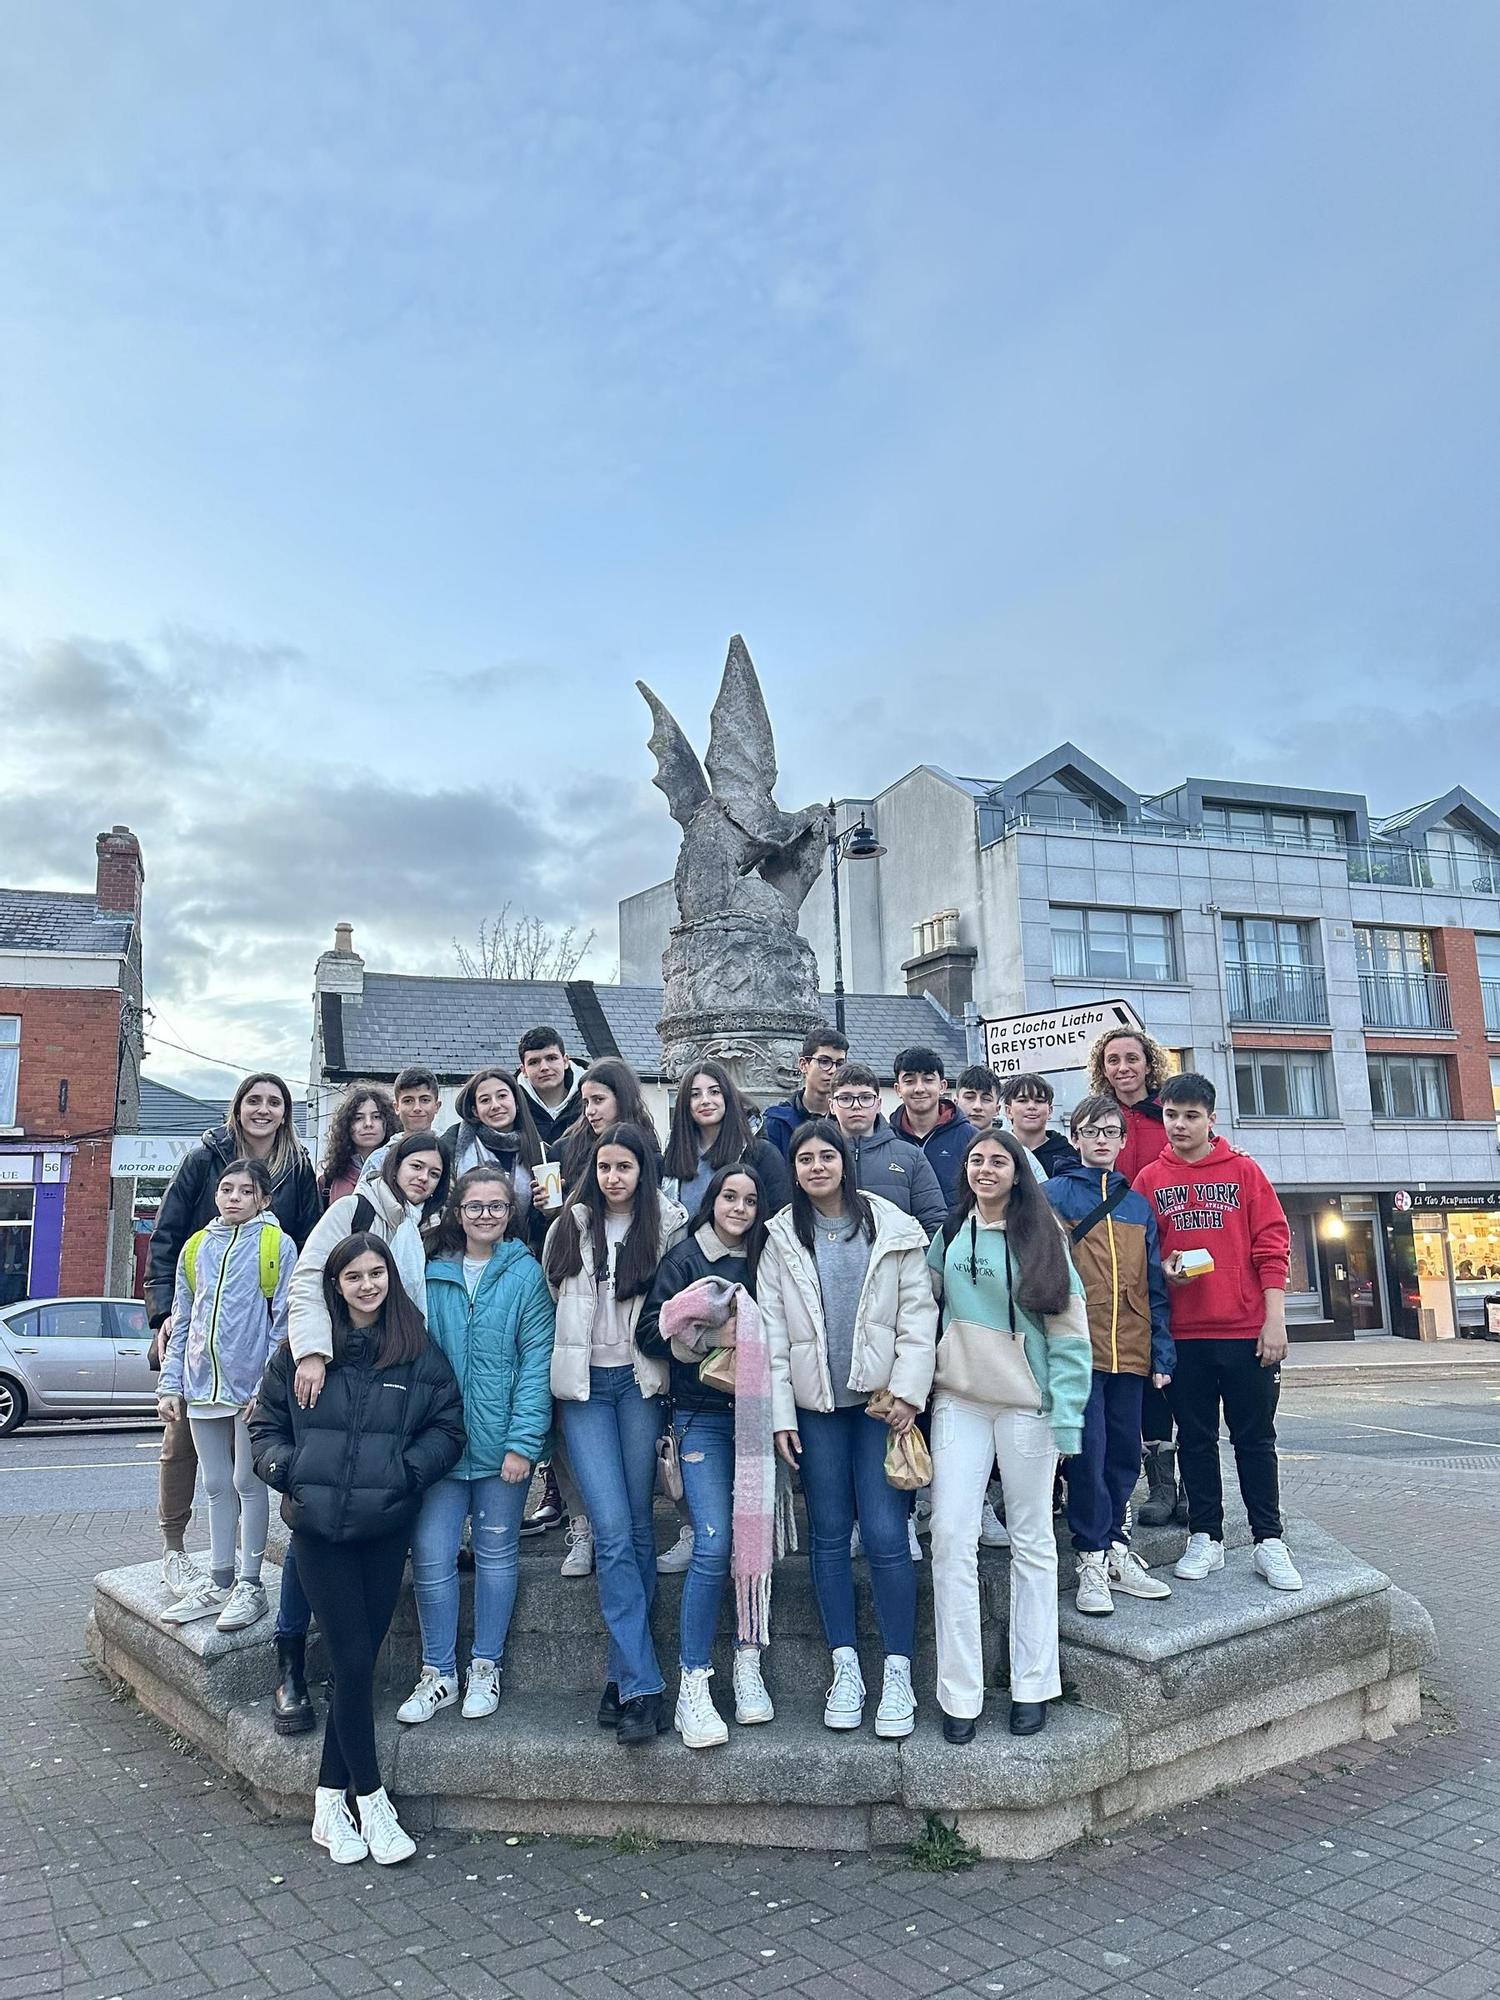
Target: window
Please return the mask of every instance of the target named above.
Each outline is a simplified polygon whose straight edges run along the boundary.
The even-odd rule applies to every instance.
[[[0,1128],[9,1128],[15,1126],[18,1094],[20,1039],[20,1018],[16,1016],[0,1016]]]
[[[1500,936],[1477,935],[1475,941],[1483,1005],[1484,1023],[1487,1033],[1500,1036]]]
[[[1170,982],[1176,978],[1171,922],[1167,914],[1135,911],[1054,908],[1051,913],[1054,976],[1060,978],[1088,978],[1106,981]]]
[[[37,1332],[41,1338],[107,1338],[113,1331],[106,1318],[108,1307],[102,1301],[70,1300],[47,1305],[41,1308]]]
[[[1291,1024],[1317,1024],[1327,1020],[1326,982],[1317,961],[1313,925],[1286,919],[1236,917],[1224,919],[1225,972],[1230,1021]]]
[[[1349,834],[1343,815],[1289,808],[1204,803],[1202,810],[1202,827],[1208,836],[1228,839],[1238,844],[1260,844],[1330,851],[1343,848]]]
[[[1235,1076],[1238,1113],[1241,1118],[1327,1119],[1331,1114],[1326,1056],[1318,1051],[1261,1051],[1237,1050],[1235,1056]]]
[[[1431,828],[1425,838],[1427,871],[1434,886],[1461,891],[1495,891],[1497,876],[1497,853],[1493,845],[1467,830],[1448,823]]]
[[[1021,809],[1033,823],[1088,827],[1122,825],[1124,816],[1119,807],[1075,790],[1056,778],[1050,778],[1020,796]]]
[[[1500,1059],[1491,1057],[1489,1065],[1492,1090],[1492,1100],[1497,1128],[1497,1134],[1500,1134]]]
[[[1277,967],[1304,967],[1312,962],[1311,926],[1290,920],[1238,917],[1225,919],[1224,927],[1226,950],[1230,957],[1248,964]]]
[[[1443,1058],[1422,1056],[1372,1055],[1367,1057],[1373,1117],[1396,1120],[1445,1120],[1449,1117],[1446,1066]]]
[[[0,1185],[0,1307],[28,1297],[30,1288],[31,1247],[34,1194],[31,1187]]]
[[[1446,977],[1433,971],[1430,936],[1425,931],[1384,926],[1355,925],[1354,930],[1363,1019],[1368,1027],[1451,1030],[1451,1017]]]
[[[1357,967],[1360,972],[1418,975],[1431,970],[1432,959],[1430,939],[1426,931],[1357,925],[1354,929]]]

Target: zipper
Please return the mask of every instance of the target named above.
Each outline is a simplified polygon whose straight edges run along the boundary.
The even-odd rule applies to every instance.
[[[346,1523],[354,1481],[353,1477],[361,1433],[365,1401],[367,1396],[371,1370],[363,1366],[357,1370],[359,1377],[356,1399],[350,1414],[342,1500],[339,1523],[340,1530]]]
[[[1111,1268],[1111,1373],[1119,1373],[1118,1342],[1119,1290],[1119,1271],[1112,1212],[1106,1219]],[[1101,1201],[1108,1198],[1108,1174],[1104,1172],[1101,1176]]]
[[[234,1225],[216,1277],[208,1333],[208,1354],[211,1370],[211,1402],[218,1403],[221,1381],[218,1354],[218,1336],[219,1318],[232,1254],[241,1232],[242,1225]]]

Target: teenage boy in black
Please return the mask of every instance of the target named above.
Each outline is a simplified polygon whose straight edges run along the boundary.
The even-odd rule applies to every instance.
[[[560,1033],[549,1025],[539,1025],[526,1031],[518,1042],[519,1080],[526,1094],[534,1124],[551,1157],[557,1157],[555,1148],[563,1133],[581,1117],[582,1105],[579,1090],[583,1071],[569,1062]]]
[[[1049,1121],[1055,1098],[1054,1090],[1045,1077],[1034,1073],[1023,1073],[1004,1079],[1001,1098],[1006,1117],[1014,1136],[1039,1164],[1042,1180],[1058,1175],[1079,1163],[1079,1154],[1063,1135],[1049,1129]]]
[[[894,1064],[896,1090],[902,1101],[890,1122],[897,1136],[922,1149],[936,1175],[949,1208],[954,1206],[960,1162],[975,1128],[944,1095],[946,1080],[943,1058],[938,1051],[925,1045],[913,1045],[898,1052]]]
[[[801,1089],[788,1100],[772,1104],[762,1114],[760,1133],[789,1161],[791,1137],[800,1125],[812,1119],[831,1117],[830,1101],[834,1076],[847,1057],[850,1044],[846,1036],[834,1028],[822,1024],[805,1037],[797,1064],[803,1080]]]

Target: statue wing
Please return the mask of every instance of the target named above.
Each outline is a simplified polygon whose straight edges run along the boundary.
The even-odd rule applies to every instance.
[[[778,774],[772,729],[756,673],[743,639],[737,634],[731,640],[719,691],[711,715],[710,740],[706,763],[715,798],[733,805],[735,818],[749,829],[773,840],[785,834],[772,798]]]
[[[685,830],[696,811],[710,796],[709,786],[696,753],[673,716],[645,682],[637,681],[636,685],[650,708],[654,726],[647,745],[656,757],[658,769],[653,782],[667,797],[671,815]]]

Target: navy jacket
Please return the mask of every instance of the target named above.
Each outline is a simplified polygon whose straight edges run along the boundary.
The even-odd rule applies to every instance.
[[[897,1137],[917,1147],[925,1154],[937,1177],[950,1210],[955,1202],[959,1163],[976,1129],[952,1104],[945,1101],[940,1107],[938,1123],[921,1139],[907,1125],[905,1106],[899,1107],[889,1122]]]

